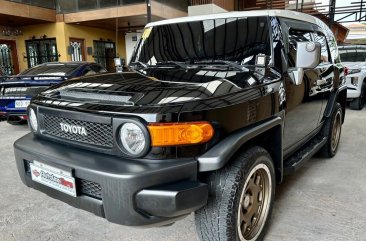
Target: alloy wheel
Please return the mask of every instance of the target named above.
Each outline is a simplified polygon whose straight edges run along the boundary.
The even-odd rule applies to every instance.
[[[263,164],[259,164],[253,168],[245,182],[242,194],[241,195],[239,204],[238,215],[237,228],[239,236],[240,241],[256,240],[256,239],[260,234],[268,215],[271,200],[272,186],[271,175],[269,170],[267,166]]]
[[[341,119],[341,113],[342,112],[338,111],[333,121],[333,125],[331,137],[331,147],[333,152],[335,152],[338,146],[340,140],[341,130],[342,123]]]

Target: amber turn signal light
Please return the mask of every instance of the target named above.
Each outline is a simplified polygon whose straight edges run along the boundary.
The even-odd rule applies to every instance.
[[[151,137],[151,146],[168,146],[179,145],[196,144],[208,142],[212,138],[214,134],[214,130],[210,123],[206,122],[185,122],[181,123],[149,123],[148,127]]]

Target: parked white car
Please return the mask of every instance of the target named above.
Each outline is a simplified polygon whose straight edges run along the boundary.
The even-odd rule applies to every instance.
[[[348,74],[346,78],[347,84],[347,99],[350,103],[350,109],[361,110],[365,104],[366,92],[366,46],[360,45],[350,45],[348,46],[340,46],[338,47],[342,63],[348,68]]]

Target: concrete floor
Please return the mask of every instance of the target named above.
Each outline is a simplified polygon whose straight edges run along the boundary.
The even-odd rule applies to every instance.
[[[347,110],[346,122],[343,129],[340,147],[337,156],[332,159],[313,159],[297,173],[286,177],[285,182],[277,188],[276,200],[270,229],[265,241],[356,241],[366,240],[366,194],[366,163],[365,159],[366,109],[362,111],[355,111]],[[148,229],[138,229],[125,227],[109,223],[105,220],[84,211],[73,208],[59,201],[50,198],[44,194],[26,187],[20,181],[15,165],[12,145],[15,140],[28,132],[27,126],[13,126],[1,121],[0,126],[0,185],[0,241],[17,240],[76,240],[80,241],[84,240],[165,241],[194,241],[198,240],[195,229],[193,215],[169,227]]]

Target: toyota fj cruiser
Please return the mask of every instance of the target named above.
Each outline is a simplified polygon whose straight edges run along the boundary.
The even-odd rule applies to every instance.
[[[346,89],[343,68],[340,63],[335,38],[327,26],[319,20],[308,15],[289,11],[260,11],[238,12],[165,20],[147,25],[130,62],[131,72],[83,77],[54,86],[35,97],[28,109],[31,132],[15,142],[15,157],[20,176],[24,184],[81,209],[87,210],[112,222],[132,226],[158,226],[170,224],[194,212],[199,236],[203,240],[262,240],[268,226],[274,199],[276,183],[280,183],[284,175],[297,169],[317,152],[329,157],[336,155],[345,113]]]

